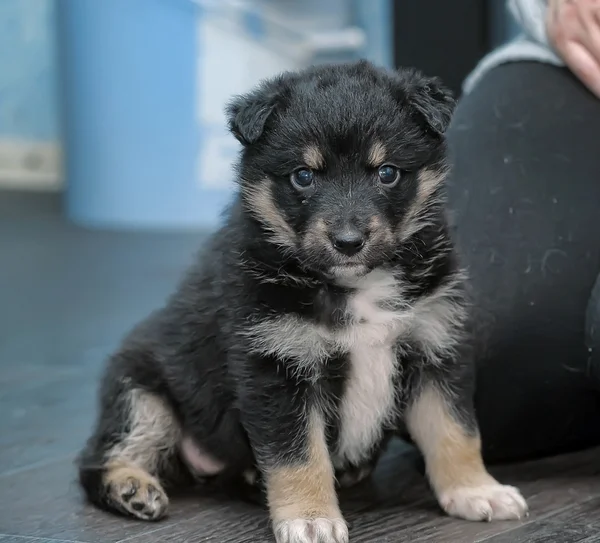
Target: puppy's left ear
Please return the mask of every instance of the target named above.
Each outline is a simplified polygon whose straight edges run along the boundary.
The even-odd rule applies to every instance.
[[[398,72],[399,82],[404,91],[405,98],[423,119],[430,130],[439,136],[443,136],[450,123],[456,102],[450,90],[444,86],[439,78],[425,76],[417,70],[405,70]]]
[[[285,87],[283,77],[267,80],[247,94],[234,97],[226,107],[229,129],[234,136],[245,146],[255,143],[262,135],[269,118],[274,112],[283,95]]]

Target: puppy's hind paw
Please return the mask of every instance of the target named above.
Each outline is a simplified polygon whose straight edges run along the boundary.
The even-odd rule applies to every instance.
[[[157,480],[149,474],[138,468],[132,467],[111,468],[106,474],[105,481],[109,498],[115,508],[128,515],[143,520],[151,521],[158,520],[166,515],[169,501],[166,494]]]
[[[338,473],[336,478],[338,486],[342,488],[350,488],[362,482],[370,476],[374,468],[370,465],[366,465],[361,467],[348,469]]]
[[[440,505],[449,515],[474,521],[509,520],[518,520],[528,516],[528,505],[517,488],[496,483],[477,486],[469,486],[457,487],[443,492],[440,496]]]

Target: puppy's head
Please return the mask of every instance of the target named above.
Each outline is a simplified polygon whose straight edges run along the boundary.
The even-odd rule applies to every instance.
[[[387,71],[363,61],[351,64],[314,67],[298,73],[287,73],[265,82],[249,94],[234,99],[227,110],[231,132],[244,145],[239,173],[244,207],[262,226],[266,239],[308,269],[335,279],[361,275],[391,259],[399,244],[418,229],[423,211],[436,196],[445,174],[445,148],[444,133],[452,115],[453,101],[449,93],[435,79],[427,78],[413,70]]]

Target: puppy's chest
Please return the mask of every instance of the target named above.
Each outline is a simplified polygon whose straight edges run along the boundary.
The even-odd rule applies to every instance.
[[[400,383],[404,382],[425,363],[438,364],[459,337],[457,333],[465,316],[464,309],[457,301],[455,284],[450,283],[419,299],[407,300],[403,286],[391,273],[375,271],[345,290],[344,295],[320,299],[303,312],[295,310],[271,312],[271,316],[258,318],[246,331],[249,351],[276,361],[278,368],[285,368],[285,374],[311,382],[330,425],[335,428],[335,441],[332,445],[332,458],[336,466],[341,468],[349,464],[358,465],[367,460],[381,441],[387,427],[392,429],[398,417]],[[411,353],[419,352],[419,365],[405,366],[405,351]]]

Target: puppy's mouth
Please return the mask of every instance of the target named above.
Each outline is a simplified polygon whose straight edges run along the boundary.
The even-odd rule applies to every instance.
[[[366,275],[371,269],[365,264],[353,262],[347,262],[334,265],[329,268],[328,273],[332,279],[350,279],[360,277]]]

